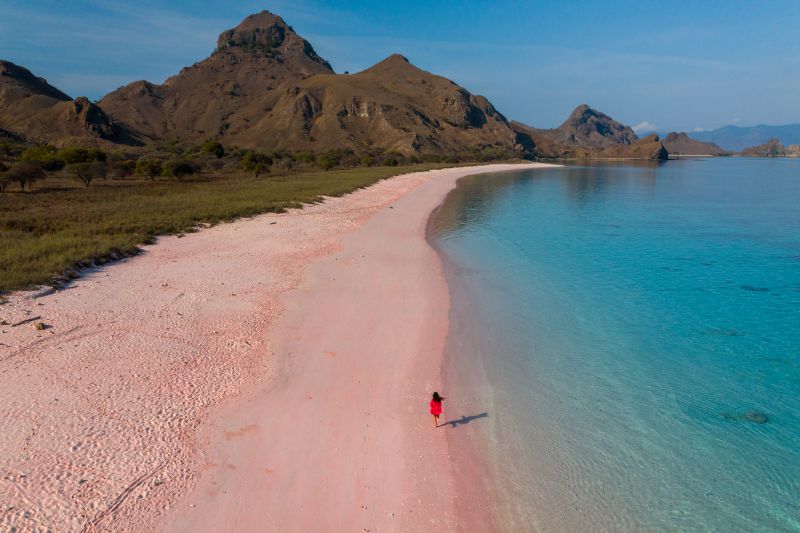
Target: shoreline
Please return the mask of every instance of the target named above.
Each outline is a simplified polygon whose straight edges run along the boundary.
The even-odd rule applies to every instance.
[[[447,286],[440,273],[429,275],[438,258],[423,236],[428,216],[461,176],[536,166],[511,164],[453,168],[398,176],[338,198],[284,214],[268,214],[207,229],[184,238],[164,237],[143,255],[95,270],[61,291],[37,297],[14,292],[3,310],[12,320],[40,315],[49,328],[43,331],[3,327],[0,366],[2,418],[2,484],[12,495],[0,513],[0,526],[112,527],[118,531],[160,528],[180,529],[206,513],[220,525],[264,525],[264,497],[273,510],[269,523],[297,529],[327,507],[330,525],[412,529],[432,526],[458,528],[452,501],[439,495],[454,493],[445,463],[414,457],[418,450],[447,455],[445,439],[435,441],[424,397],[436,383],[441,364],[419,354],[442,352],[446,327]],[[399,345],[413,359],[371,359],[387,345]],[[346,344],[361,331],[383,331],[378,344],[365,348],[365,338]],[[259,400],[274,406],[267,419],[247,425],[248,411],[264,416]],[[220,447],[244,462],[212,463]],[[411,254],[413,269],[396,269],[399,252]],[[374,295],[389,295],[409,312],[404,314]],[[313,338],[296,339],[298,328],[314,324]],[[366,307],[334,305],[353,298],[354,290]],[[273,457],[260,473],[252,473],[253,461]],[[393,449],[402,459],[383,458],[385,449]],[[358,256],[359,239],[367,248],[363,262]],[[364,499],[364,509],[341,506]],[[394,394],[388,407],[382,395],[387,388]],[[361,376],[369,386],[352,384],[354,376]],[[236,500],[222,512],[215,503]],[[253,506],[235,492],[244,488]],[[409,284],[415,284],[416,297],[408,298]],[[423,379],[414,364],[421,365],[428,377]],[[374,276],[376,265],[383,267],[383,276]],[[271,404],[281,389],[284,400]],[[212,521],[195,522],[210,530]],[[343,341],[343,351],[328,348]],[[410,378],[401,384],[396,371]],[[269,424],[278,434],[261,431]],[[428,441],[413,440],[421,432]],[[281,452],[284,463],[272,461]]]

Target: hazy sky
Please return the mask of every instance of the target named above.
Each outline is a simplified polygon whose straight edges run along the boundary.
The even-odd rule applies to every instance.
[[[783,124],[800,120],[800,1],[595,1],[476,1],[424,0],[400,2],[368,1],[63,0],[0,0],[0,58],[22,64],[72,96],[85,95],[94,99],[130,81],[145,79],[159,83],[185,66],[205,58],[214,48],[217,35],[253,12],[268,9],[284,17],[338,71],[360,71],[392,53],[400,52],[421,68],[449,77],[473,92],[486,95],[505,116],[544,128],[558,125],[577,104],[587,103],[632,126],[648,123],[662,130],[710,129],[724,125]]]

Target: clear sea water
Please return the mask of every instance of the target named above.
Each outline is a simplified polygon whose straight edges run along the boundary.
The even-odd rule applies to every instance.
[[[589,530],[800,531],[800,159],[716,158],[655,163],[575,166],[470,177],[462,181],[431,219],[431,238],[443,256],[453,299],[445,372],[446,394],[464,411],[489,414],[468,425],[479,437],[475,447],[488,457],[491,495],[502,530],[585,531]]]

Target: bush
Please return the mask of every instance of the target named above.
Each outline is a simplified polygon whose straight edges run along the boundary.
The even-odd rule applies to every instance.
[[[42,179],[46,176],[45,173],[39,165],[31,161],[21,161],[13,166],[4,174],[9,181],[15,181],[20,184],[20,189],[24,191],[27,185],[29,190],[34,182]]]
[[[374,165],[375,164],[375,160],[372,156],[366,155],[365,155],[361,158],[360,163],[360,165],[365,167],[369,167]]]
[[[297,152],[292,156],[297,162],[304,163],[310,163],[315,162],[316,158],[313,152],[305,150],[307,151],[303,151]]]
[[[241,161],[241,166],[244,171],[253,173],[257,177],[262,173],[269,172],[269,168],[273,163],[273,159],[267,154],[254,151],[247,151]]]
[[[0,155],[9,156],[14,158],[19,157],[21,153],[25,150],[24,146],[9,140],[0,140]]]
[[[55,156],[57,151],[54,147],[47,145],[41,145],[28,148],[20,154],[20,160],[25,161],[32,162],[38,165],[42,169],[52,171],[59,170],[64,167],[64,162]]]
[[[107,174],[107,167],[105,163],[101,162],[83,162],[81,163],[75,163],[66,166],[66,170],[69,174],[83,183],[85,187],[89,187],[92,181],[96,179],[105,178]]]
[[[0,174],[0,193],[4,193],[6,188],[11,182],[12,181],[9,176],[8,176],[4,173],[5,174]]]
[[[152,180],[154,180],[156,176],[160,175],[162,170],[162,164],[160,161],[152,159],[141,159],[136,162],[135,168],[135,172],[140,175],[147,176]]]
[[[202,152],[208,154],[212,154],[219,158],[224,157],[225,153],[224,147],[218,142],[209,140],[202,145]]]
[[[316,165],[319,169],[324,170],[329,170],[336,166],[337,162],[336,158],[328,154],[322,154],[317,157],[316,161]]]
[[[383,161],[383,165],[386,166],[391,167],[398,166],[399,162],[395,157],[391,156],[389,157],[388,157]]]
[[[184,160],[173,160],[163,164],[162,169],[162,175],[175,177],[180,180],[187,176],[195,173],[196,169],[192,164]]]

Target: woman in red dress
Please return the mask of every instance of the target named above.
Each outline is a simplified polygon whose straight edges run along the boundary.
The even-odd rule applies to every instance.
[[[430,402],[430,411],[433,416],[435,423],[435,425],[438,429],[438,422],[439,418],[443,411],[442,407],[442,403],[445,398],[440,396],[438,392],[434,392],[432,398]]]

